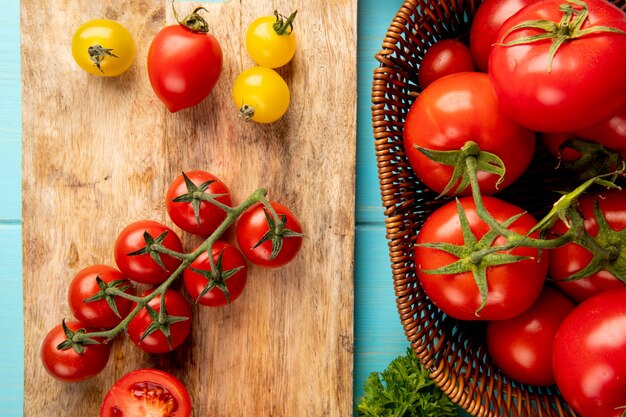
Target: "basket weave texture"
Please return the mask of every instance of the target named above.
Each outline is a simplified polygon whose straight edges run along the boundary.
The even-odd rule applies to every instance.
[[[520,384],[501,374],[488,355],[485,344],[484,323],[463,322],[449,318],[430,302],[422,290],[416,276],[414,257],[415,238],[422,224],[433,211],[446,202],[419,182],[411,168],[403,148],[403,124],[411,105],[421,90],[417,80],[417,70],[424,52],[437,40],[448,38],[467,40],[471,20],[481,0],[409,0],[404,2],[391,23],[382,44],[382,50],[375,56],[381,65],[374,71],[372,94],[372,119],[382,203],[385,209],[386,230],[398,311],[404,330],[412,348],[435,382],[453,401],[474,416],[510,416],[514,417],[577,416],[566,404],[555,387],[534,387]],[[556,161],[539,144],[535,157],[526,173],[497,197],[518,205],[539,218],[545,214],[557,198],[554,190],[566,189],[570,176],[555,169]],[[617,0],[616,4],[625,10],[626,0]]]

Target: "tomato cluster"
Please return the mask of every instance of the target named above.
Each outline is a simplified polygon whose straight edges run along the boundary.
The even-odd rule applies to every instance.
[[[172,222],[183,230],[207,239],[189,253],[185,253],[181,240],[174,229],[153,220],[140,220],[127,225],[118,235],[114,245],[114,257],[117,268],[105,265],[90,265],[79,271],[68,288],[68,304],[77,321],[66,321],[49,332],[41,345],[41,359],[46,370],[57,379],[69,382],[81,381],[97,375],[107,365],[113,337],[126,328],[130,340],[144,351],[156,354],[166,353],[182,345],[191,331],[192,302],[205,306],[218,307],[234,302],[242,293],[246,285],[249,263],[270,268],[283,266],[295,258],[302,245],[302,228],[295,215],[286,207],[265,198],[265,190],[259,189],[238,206],[232,206],[229,188],[220,179],[208,172],[198,170],[183,173],[172,181],[166,193],[166,208]],[[235,221],[237,245],[222,240],[221,236]],[[185,293],[169,287],[180,276]]]
[[[147,66],[150,83],[156,95],[171,113],[195,106],[207,98],[221,77],[223,66],[223,52],[220,42],[209,33],[208,23],[199,13],[205,7],[198,7],[191,13],[180,20],[175,8],[174,14],[178,24],[165,27],[156,34],[150,45],[147,57]],[[258,65],[248,69],[237,76],[232,85],[232,97],[242,118],[260,123],[271,123],[281,118],[287,112],[290,102],[290,90],[285,80],[274,69],[284,66],[293,58],[296,48],[296,39],[292,29],[296,11],[287,17],[275,11],[273,16],[259,17],[249,25],[245,38],[245,47],[253,61]],[[130,68],[135,58],[135,44],[128,30],[118,22],[104,19],[96,19],[85,22],[77,29],[72,40],[72,55],[79,66],[91,74],[108,77],[118,76]]]
[[[626,80],[617,69],[626,65],[626,13],[605,0],[486,0],[479,7],[470,28],[469,46],[454,38],[433,43],[420,60],[417,78],[421,88],[404,121],[404,148],[411,167],[422,184],[439,194],[438,198],[457,197],[432,212],[417,234],[414,256],[419,284],[432,303],[447,315],[460,320],[483,321],[486,325],[486,345],[493,361],[506,376],[522,384],[539,386],[556,385],[569,405],[582,416],[618,417],[626,407],[626,190],[622,190],[626,137]],[[571,170],[580,183],[565,193],[539,222],[527,212],[533,207],[519,207],[495,196],[524,175],[540,143],[560,160],[559,169]]]

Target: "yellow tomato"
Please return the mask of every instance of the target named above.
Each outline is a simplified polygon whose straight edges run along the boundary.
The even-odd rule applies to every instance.
[[[275,121],[284,115],[289,106],[290,100],[290,92],[287,84],[281,76],[274,70],[264,67],[257,66],[248,69],[241,73],[234,82],[232,94],[235,103],[238,107],[240,111],[240,116],[247,120],[252,120],[259,123],[270,123]]]
[[[79,27],[73,35],[72,44],[72,54],[77,64],[86,71],[94,75],[110,77],[116,76],[124,72],[131,66],[135,56],[135,45],[131,35],[125,27],[115,21],[103,19],[94,19],[86,22]]]
[[[265,16],[258,18],[252,22],[247,31],[245,40],[246,48],[250,56],[256,64],[270,68],[277,68],[283,66],[289,62],[294,55],[296,47],[296,40],[293,31],[293,21],[297,12],[295,12],[285,20],[283,16],[275,12],[275,16]]]

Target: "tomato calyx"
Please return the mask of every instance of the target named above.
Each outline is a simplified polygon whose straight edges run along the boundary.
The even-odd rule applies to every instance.
[[[208,252],[208,257],[210,264],[210,270],[204,270],[196,268],[190,268],[190,270],[206,278],[208,282],[196,299],[197,304],[201,298],[210,291],[217,287],[221,291],[222,291],[229,305],[231,303],[230,294],[226,284],[227,280],[233,276],[242,269],[245,267],[243,266],[239,266],[235,268],[227,270],[223,270],[223,259],[224,249],[220,253],[216,263],[213,262],[213,257],[210,249]]]
[[[466,214],[457,198],[456,203],[463,239],[463,245],[456,245],[442,242],[422,243],[417,246],[440,250],[451,254],[460,259],[452,263],[436,269],[421,271],[427,274],[459,274],[467,272],[472,272],[481,297],[481,304],[475,312],[476,317],[480,317],[480,312],[487,304],[488,291],[487,270],[495,266],[507,265],[529,259],[532,257],[514,255],[505,252],[512,248],[508,246],[492,246],[500,234],[492,228],[479,239],[472,233]],[[508,227],[525,214],[523,212],[509,218],[500,225]]]
[[[120,296],[121,292],[125,294],[125,291],[132,287],[129,281],[125,280],[114,280],[108,283],[100,278],[101,274],[96,275],[96,281],[100,289],[100,291],[92,296],[82,301],[86,303],[102,300],[104,299],[117,317],[122,318],[117,307],[116,296]]]
[[[166,230],[155,238],[146,230],[143,235],[146,246],[138,250],[128,253],[127,256],[149,255],[163,270],[168,271],[161,258],[162,253],[181,259],[185,256],[184,255],[170,250],[163,245],[163,243],[169,231]]]
[[[575,138],[565,140],[558,148],[559,165],[570,171],[579,173],[579,178],[584,180],[614,171],[616,167],[620,166],[624,162],[620,153],[609,149],[599,143]],[[561,155],[565,149],[571,149],[577,152],[580,156],[576,159],[572,161],[566,161],[562,160]]]
[[[297,10],[292,13],[288,18],[283,15],[278,13],[278,11],[274,10],[274,15],[276,19],[275,23],[273,24],[273,28],[277,35],[283,36],[287,36],[291,34],[293,30],[293,23],[297,14]]]
[[[205,182],[198,186],[194,184],[183,171],[182,174],[188,192],[176,197],[171,201],[179,203],[191,203],[198,226],[201,222],[200,217],[200,205],[203,200],[221,208],[227,212],[231,209],[215,199],[228,195],[224,193],[220,194],[211,194],[206,192],[209,186],[218,180],[210,180]]]
[[[76,331],[71,330],[67,325],[65,318],[62,321],[62,327],[65,335],[67,339],[57,345],[57,350],[65,350],[73,348],[76,353],[81,354],[84,352],[84,345],[95,344],[99,344],[101,343],[88,336],[86,330],[82,328]]]
[[[101,67],[101,63],[102,63],[104,59],[108,57],[118,58],[120,57],[110,52],[114,49],[110,48],[105,48],[98,44],[94,44],[96,45],[89,46],[87,51],[90,59],[102,74],[105,74]]]
[[[201,10],[208,12],[208,10],[201,6],[194,9],[190,14],[186,16],[182,19],[180,19],[176,10],[174,6],[174,0],[172,0],[172,9],[176,20],[180,25],[185,27],[193,32],[200,33],[208,33],[209,29],[207,21],[201,16],[197,13]]]
[[[253,249],[258,247],[266,241],[271,241],[272,245],[272,251],[269,259],[271,260],[276,258],[282,249],[285,238],[296,237],[304,237],[304,234],[286,228],[287,215],[278,215],[269,202],[264,201],[264,212],[266,221],[268,226],[268,230],[262,237],[253,247]]]
[[[587,4],[583,1],[579,0],[567,0],[568,3],[560,4],[559,11],[563,13],[561,19],[558,23],[550,20],[530,20],[514,26],[505,33],[502,40],[515,31],[526,29],[537,29],[543,32],[536,35],[526,36],[508,42],[498,43],[499,45],[507,47],[532,43],[548,39],[552,41],[549,51],[548,72],[551,72],[553,60],[556,53],[562,44],[568,41],[601,32],[608,32],[622,34],[626,34],[624,31],[614,28],[606,26],[589,26],[582,30],[582,26],[588,19],[589,12]]]
[[[446,151],[427,149],[416,145],[416,149],[430,159],[436,162],[453,167],[453,172],[450,180],[447,184],[444,189],[436,198],[440,198],[448,193],[456,186],[452,195],[457,195],[463,192],[470,184],[466,162],[469,156],[475,158],[478,170],[498,175],[498,180],[496,184],[496,188],[501,184],[506,173],[506,169],[502,160],[496,154],[481,150],[478,144],[472,141],[467,141],[461,149],[457,150],[446,150]]]
[[[172,348],[171,333],[170,326],[175,323],[185,321],[189,319],[188,317],[180,316],[172,316],[167,314],[165,300],[166,298],[163,292],[160,299],[160,306],[158,312],[148,305],[145,305],[145,308],[152,320],[151,324],[146,329],[140,338],[140,341],[142,341],[154,332],[160,331],[166,338],[171,351]]]

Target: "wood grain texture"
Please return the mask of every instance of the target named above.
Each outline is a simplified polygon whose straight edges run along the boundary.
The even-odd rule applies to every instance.
[[[211,33],[221,41],[225,57],[223,74],[211,96],[198,106],[170,115],[151,90],[145,64],[149,42],[163,25],[175,23],[168,1],[129,0],[100,2],[59,0],[53,6],[41,0],[21,0],[23,131],[23,262],[25,341],[24,416],[94,416],[107,389],[126,372],[143,367],[155,367],[172,372],[188,386],[194,405],[194,416],[348,416],[352,414],[353,286],[356,84],[356,1],[232,1],[223,4],[205,3]],[[124,335],[115,339],[111,361],[101,376],[79,384],[61,384],[48,376],[39,362],[39,345],[46,332],[70,314],[66,299],[67,286],[77,271],[95,262],[114,265],[112,248],[116,235],[127,223],[146,218],[172,225],[166,215],[164,196],[167,185],[181,170],[204,169],[215,173],[229,185],[236,204],[261,185],[269,190],[269,197],[285,204],[298,214],[308,237],[298,258],[285,268],[274,270],[250,267],[247,291],[235,303],[224,309],[195,308],[191,338],[174,353],[159,356],[142,353]],[[236,117],[229,91],[236,74],[253,64],[242,45],[246,26],[257,16],[271,13],[275,7],[286,12],[297,7],[298,50],[292,63],[279,70],[292,89],[292,104],[285,118],[270,126],[247,124]],[[117,20],[128,28],[137,42],[137,58],[130,71],[115,79],[101,79],[85,73],[74,64],[70,51],[71,34],[81,22],[102,17]],[[181,15],[202,3],[180,3],[176,4]],[[182,233],[186,249],[192,249],[199,241]]]

